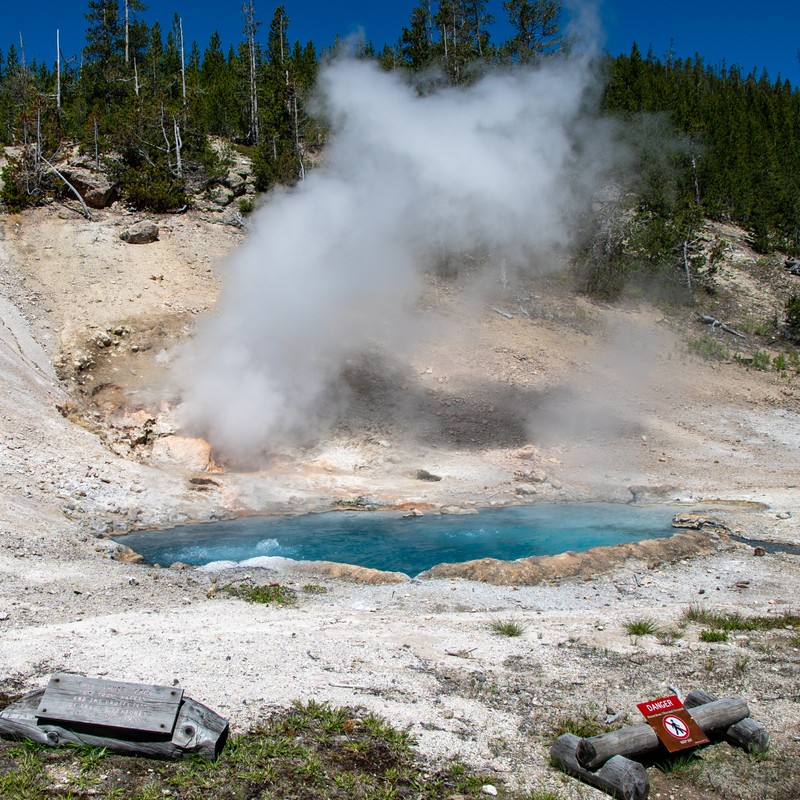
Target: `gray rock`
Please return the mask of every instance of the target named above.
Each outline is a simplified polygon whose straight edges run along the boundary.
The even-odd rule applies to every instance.
[[[435,475],[424,469],[419,469],[416,473],[416,479],[422,481],[437,482],[442,480],[441,476]]]
[[[234,170],[230,170],[222,181],[223,185],[229,189],[230,189],[234,197],[238,197],[245,193],[246,189],[246,182],[243,176]]]
[[[531,484],[519,484],[515,490],[516,494],[524,496],[530,495],[534,495],[538,493],[537,487]]]
[[[116,185],[110,182],[105,175],[79,166],[70,166],[59,170],[64,176],[75,188],[89,207],[99,209],[109,206],[116,200],[118,195]]]
[[[159,236],[159,228],[153,221],[144,220],[134,224],[125,230],[120,235],[120,239],[130,244],[147,244],[158,240]]]
[[[219,185],[210,190],[209,195],[209,199],[212,204],[223,207],[228,205],[233,201],[235,194],[230,189],[223,185]]]

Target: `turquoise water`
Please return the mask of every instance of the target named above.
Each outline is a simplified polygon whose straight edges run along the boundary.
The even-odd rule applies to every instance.
[[[595,547],[670,536],[674,531],[670,525],[675,508],[596,504],[548,504],[487,509],[468,515],[427,515],[405,519],[400,512],[332,512],[289,517],[253,517],[131,534],[116,539],[142,555],[147,563],[166,565],[178,562],[196,566],[218,561],[241,561],[262,556],[279,556],[299,560],[326,560],[415,575],[437,564],[489,557],[505,560],[586,550]]]

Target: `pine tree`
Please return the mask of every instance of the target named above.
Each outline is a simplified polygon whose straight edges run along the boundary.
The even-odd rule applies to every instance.
[[[559,21],[561,13],[561,0],[505,0],[503,4],[515,32],[514,36],[507,42],[505,48],[515,62],[528,63],[536,60],[546,53],[556,52],[565,45],[564,37],[559,33]]]

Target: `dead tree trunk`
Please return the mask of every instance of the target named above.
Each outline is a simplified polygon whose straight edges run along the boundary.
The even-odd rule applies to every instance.
[[[731,745],[745,750],[751,753],[763,753],[769,748],[770,736],[764,725],[748,717],[728,728],[724,733],[724,739]],[[701,690],[694,690],[688,694],[684,701],[685,708],[692,709],[717,700],[715,696]]]
[[[56,37],[56,48],[57,52],[56,65],[56,97],[58,114],[60,115],[61,111],[61,76],[60,45],[60,32],[57,28]]]
[[[50,169],[53,173],[63,181],[79,201],[84,211],[84,214],[89,221],[93,218],[83,198],[74,186],[66,179],[64,175],[43,156],[39,155],[40,158]]]
[[[183,105],[185,106],[187,102],[185,71],[185,60],[184,41],[182,25],[182,19],[179,18],[180,49],[181,55],[181,72],[182,94]]]
[[[621,800],[647,800],[649,789],[648,779],[645,768],[639,763],[618,755],[611,758],[596,772],[590,771],[581,766],[576,757],[576,751],[581,739],[575,735],[567,733],[559,737],[550,749],[550,756],[563,770],[583,781]]]

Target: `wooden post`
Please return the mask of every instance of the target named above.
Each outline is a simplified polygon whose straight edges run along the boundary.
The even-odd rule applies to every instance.
[[[764,725],[748,717],[728,728],[724,734],[724,739],[733,746],[738,747],[752,753],[763,753],[769,748],[770,736]],[[692,709],[717,700],[715,696],[702,690],[694,690],[687,695],[684,701],[685,708]]]
[[[566,733],[559,737],[550,749],[550,756],[562,769],[579,779],[621,800],[646,800],[649,792],[649,784],[645,768],[636,762],[619,755],[613,756],[596,772],[590,771],[581,766],[576,757],[576,751],[582,739],[572,734]]]
[[[596,770],[614,755],[632,756],[638,757],[657,750],[662,746],[657,735],[649,724],[643,723],[624,727],[608,733],[580,740],[576,753],[579,763],[588,770]],[[736,723],[749,716],[749,710],[745,701],[739,698],[726,698],[698,706],[691,711],[691,716],[709,738],[729,728]]]

